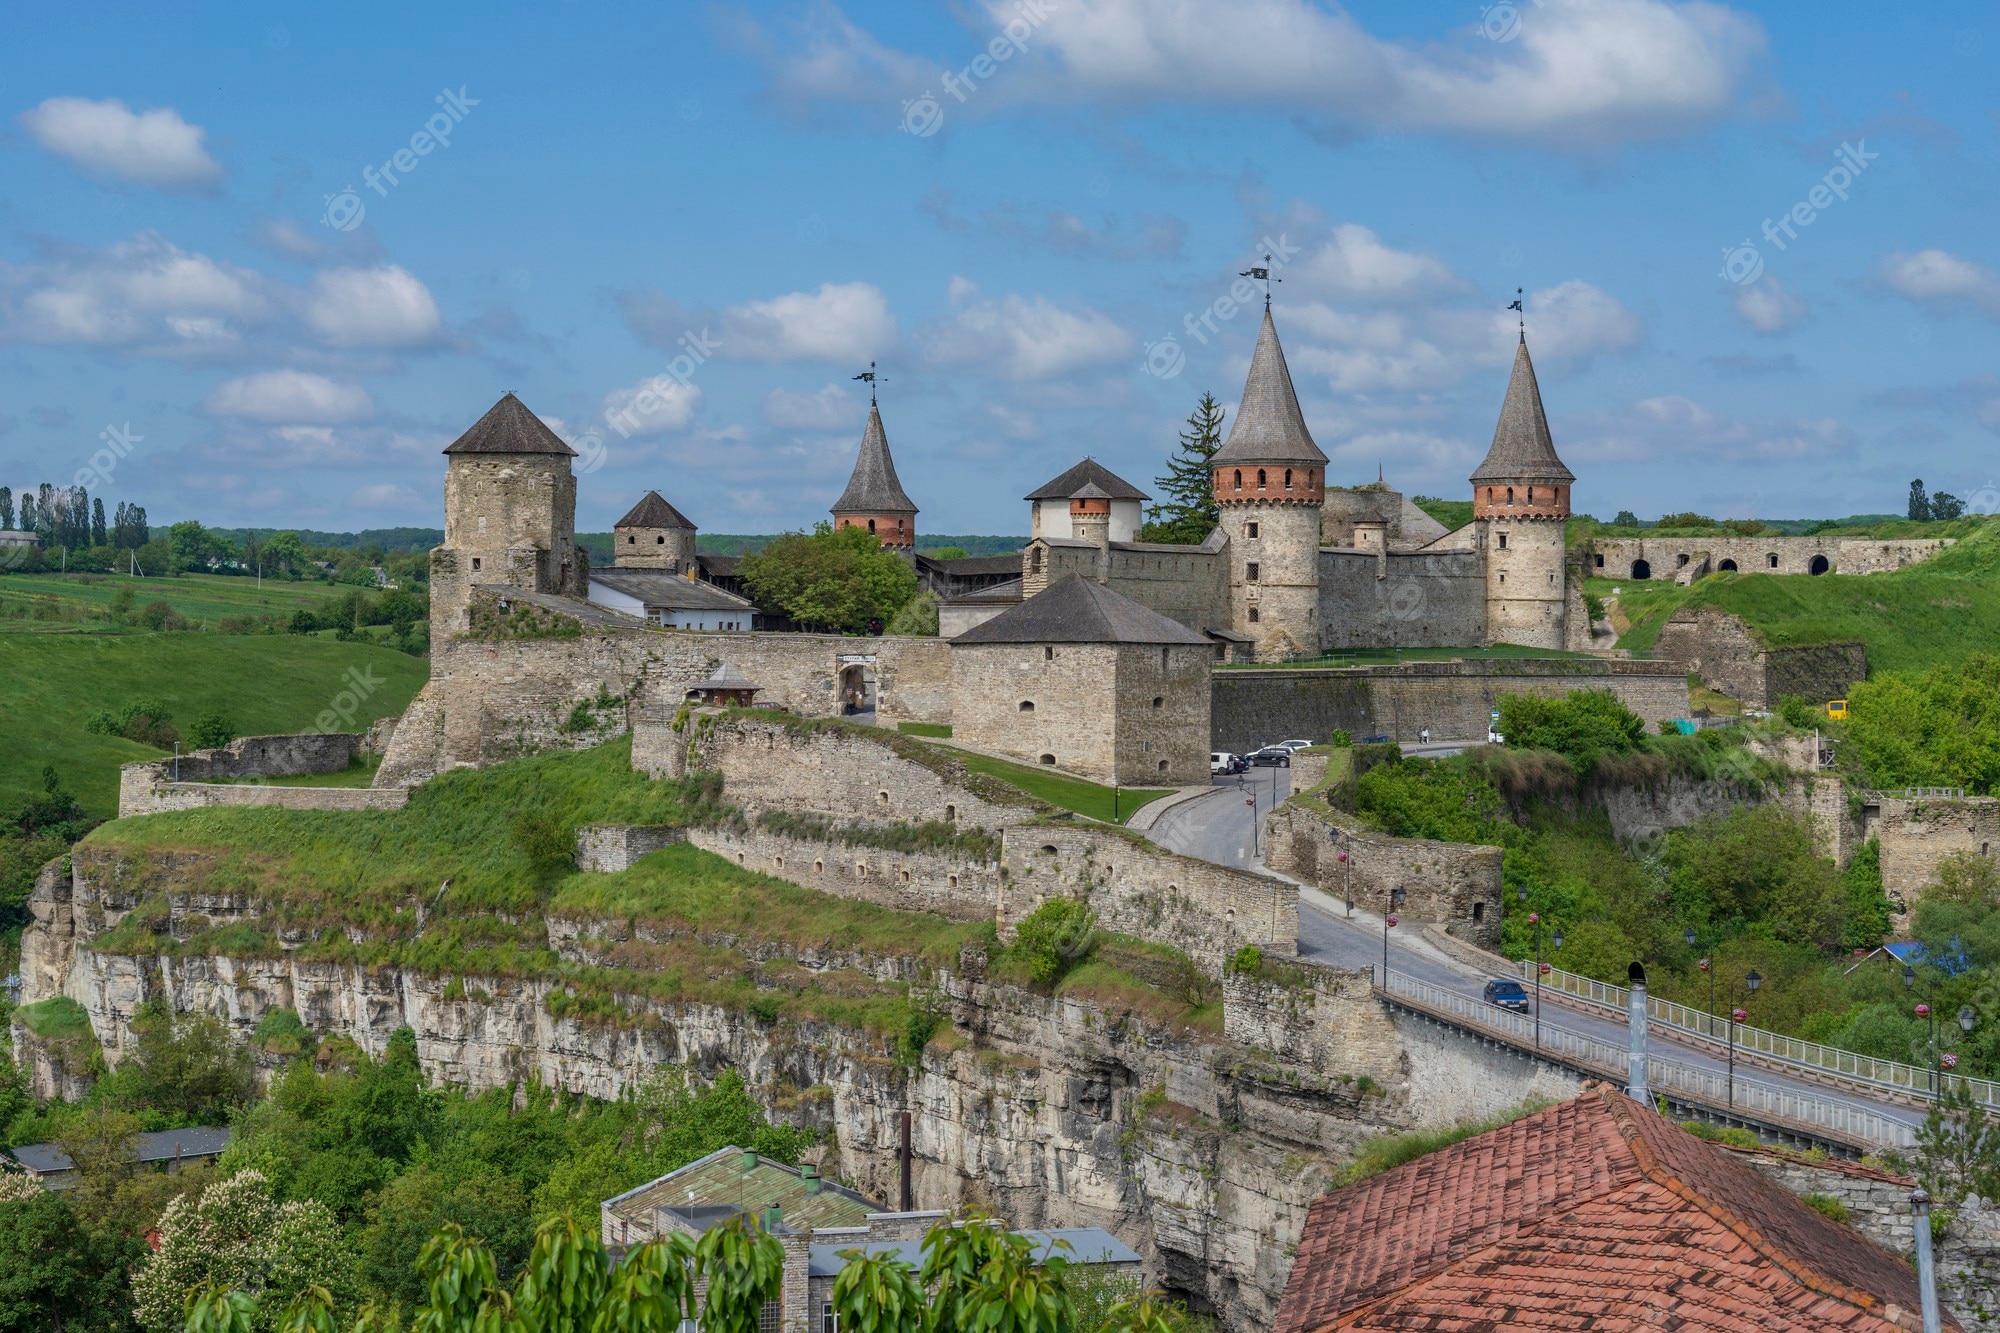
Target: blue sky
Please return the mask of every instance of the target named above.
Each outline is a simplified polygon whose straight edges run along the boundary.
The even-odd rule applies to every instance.
[[[1341,482],[1386,475],[1407,491],[1458,497],[1489,440],[1511,353],[1514,288],[1526,288],[1529,341],[1580,510],[1799,516],[1899,509],[1908,481],[1998,502],[2000,269],[1991,6],[1734,5],[1603,0],[1334,6],[1318,0],[966,0],[946,11],[901,4],[633,5],[563,0],[511,6],[16,6],[0,56],[0,483],[66,482],[95,463],[94,494],[146,504],[154,519],[339,529],[439,522],[442,447],[510,387],[582,450],[579,526],[601,530],[652,486],[710,531],[773,531],[812,523],[843,484],[867,409],[853,374],[879,359],[889,439],[928,532],[1023,532],[1026,492],[1087,453],[1147,487],[1200,391],[1234,405],[1257,313],[1228,306],[1236,273],[1278,243],[1277,316],[1309,422]]]

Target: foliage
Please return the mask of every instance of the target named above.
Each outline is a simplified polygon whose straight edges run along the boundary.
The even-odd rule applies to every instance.
[[[1637,748],[1644,733],[1644,721],[1609,690],[1573,690],[1560,699],[1522,693],[1502,694],[1499,700],[1500,728],[1511,747],[1552,751],[1563,755],[1585,773],[1601,755],[1627,753]]]
[[[171,714],[159,700],[143,698],[127,702],[119,711],[97,710],[87,716],[84,725],[86,731],[95,734],[117,736],[159,749],[167,749],[180,739],[178,731],[171,724]]]
[[[1168,458],[1166,475],[1154,479],[1163,499],[1150,508],[1140,536],[1145,541],[1193,545],[1203,542],[1220,521],[1209,461],[1222,445],[1223,408],[1212,394],[1204,392],[1187,420],[1174,452]]]
[[[1072,968],[1089,956],[1094,943],[1096,918],[1080,900],[1064,897],[1053,897],[1039,905],[1017,924],[1011,950],[1025,961],[1029,974],[1036,983],[1052,987]]]
[[[1919,673],[1886,675],[1853,685],[1849,693],[1849,715],[1840,757],[1875,787],[1956,786],[1978,795],[2000,794],[2000,657],[1980,652],[1953,666],[1941,666]]]
[[[1354,1157],[1336,1178],[1336,1187],[1343,1187],[1365,1180],[1467,1139],[1483,1134],[1544,1109],[1552,1103],[1546,1098],[1533,1097],[1516,1104],[1491,1117],[1440,1129],[1428,1129],[1380,1136],[1363,1141],[1358,1147]]]
[[[1802,1201],[1830,1220],[1845,1225],[1850,1222],[1850,1212],[1844,1202],[1834,1195],[1820,1192],[1812,1192],[1801,1196]]]
[[[569,863],[574,855],[575,833],[547,810],[527,809],[514,813],[509,828],[509,838],[513,848],[535,872],[546,875]]]
[[[1785,695],[1778,700],[1775,711],[1788,726],[1801,730],[1809,730],[1821,724],[1822,717],[1819,707],[1806,698],[1796,695]]]
[[[143,1005],[132,1017],[133,1046],[108,1080],[107,1098],[118,1104],[149,1109],[177,1124],[226,1123],[234,1110],[249,1103],[256,1091],[255,1071],[248,1049],[235,1042],[226,1024],[207,1014],[175,1013],[158,1001]]]
[[[1471,500],[1458,500],[1419,495],[1411,499],[1414,505],[1450,531],[1457,531],[1472,522],[1474,506]]]
[[[1707,1141],[1744,1149],[1756,1149],[1762,1145],[1755,1131],[1733,1126],[1719,1126],[1706,1121],[1690,1119],[1679,1122],[1681,1127],[1696,1137]]]
[[[1810,826],[1774,804],[1734,808],[1724,814],[1711,815],[1668,839],[1662,858],[1673,900],[1683,918],[1694,922],[1698,931],[1720,927],[1737,934],[1756,922],[1777,941],[1831,950],[1844,942],[1848,901],[1847,889],[1831,861],[1819,854]]]
[[[934,637],[939,634],[939,601],[935,594],[926,589],[917,593],[897,611],[887,624],[885,632],[891,635]]]
[[[1917,1131],[1914,1164],[1916,1177],[1941,1208],[1956,1208],[1965,1198],[1975,1195],[1988,1199],[2000,1196],[2000,1126],[1989,1117],[1965,1082],[1950,1079]]]
[[[744,557],[738,571],[757,604],[775,608],[805,627],[849,633],[877,632],[915,595],[916,575],[908,563],[862,527],[835,528],[824,520],[810,533],[789,533],[777,538],[758,553]]]
[[[281,1309],[315,1285],[333,1294],[335,1309],[346,1309],[357,1295],[352,1280],[352,1255],[330,1210],[311,1200],[279,1203],[262,1173],[245,1170],[204,1190],[198,1199],[185,1196],[172,1202],[160,1220],[158,1250],[133,1278],[134,1307],[139,1323],[156,1333],[169,1333],[183,1327],[188,1294],[209,1285],[262,1298],[262,1306],[250,1317],[250,1330],[275,1330]]]
[[[137,1239],[96,1234],[84,1227],[61,1195],[37,1190],[27,1197],[0,1202],[0,1333],[40,1333],[51,1328],[69,1333],[128,1333],[133,1328],[127,1270],[144,1247]]]
[[[1945,853],[1935,864],[1933,884],[1922,892],[1925,901],[1990,904],[2000,902],[2000,868],[1991,857],[1978,855],[1968,849]],[[1877,874],[1879,882],[1879,851]]]
[[[1261,973],[1263,965],[1263,957],[1261,949],[1253,944],[1245,944],[1235,952],[1229,961],[1226,969],[1228,973],[1255,976]]]
[[[190,748],[199,750],[224,747],[238,735],[234,722],[219,710],[209,709],[198,716],[190,727],[187,738]]]

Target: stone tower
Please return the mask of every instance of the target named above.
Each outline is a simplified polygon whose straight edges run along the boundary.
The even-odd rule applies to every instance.
[[[614,564],[619,569],[663,570],[685,575],[696,568],[696,526],[656,492],[649,490],[635,507],[614,525]]]
[[[1214,493],[1228,545],[1228,592],[1234,630],[1255,640],[1257,660],[1270,661],[1319,652],[1319,551],[1326,457],[1313,441],[1303,419],[1279,340],[1267,305],[1237,416],[1226,441],[1211,459]]]
[[[1473,488],[1474,514],[1486,572],[1486,640],[1542,648],[1565,648],[1567,595],[1565,533],[1574,476],[1555,453],[1529,352],[1522,335],[1490,451],[1470,479]]]
[[[570,463],[575,453],[510,391],[446,450],[444,544],[431,553],[431,625],[434,644],[466,631],[473,590],[483,585],[583,598],[586,594],[589,572],[574,539],[576,484]]]
[[[890,452],[878,407],[873,402],[857,459],[847,487],[831,508],[836,528],[864,527],[876,536],[882,545],[913,555],[917,508],[901,487]]]

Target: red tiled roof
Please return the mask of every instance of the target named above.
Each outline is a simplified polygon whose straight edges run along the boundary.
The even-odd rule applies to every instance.
[[[1660,1330],[1835,1329],[1874,1333],[1920,1328],[1916,1275],[1900,1258],[1805,1205],[1783,1188],[1614,1090],[1596,1084],[1583,1095],[1315,1201],[1274,1324],[1274,1333],[1321,1333],[1325,1330],[1424,1330],[1428,1333],[1481,1333],[1509,1329],[1590,1330],[1595,1333],[1656,1333]]]

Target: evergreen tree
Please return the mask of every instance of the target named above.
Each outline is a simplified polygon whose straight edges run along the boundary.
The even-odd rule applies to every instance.
[[[21,530],[33,533],[38,531],[38,517],[36,513],[36,503],[34,495],[24,490],[20,496],[19,522]]]
[[[92,500],[91,519],[91,537],[90,544],[94,547],[101,547],[106,544],[107,534],[106,515],[101,497]]]
[[[1211,393],[1204,393],[1188,420],[1175,453],[1168,458],[1168,473],[1154,480],[1164,499],[1151,507],[1142,532],[1143,540],[1177,544],[1200,544],[1219,523],[1219,514],[1213,494],[1210,460],[1221,446],[1223,411]]]
[[[1930,497],[1931,518],[1936,521],[1947,521],[1963,517],[1966,506],[1965,501],[1946,492],[1937,492]]]
[[[14,522],[14,497],[11,487],[0,486],[0,529],[12,530]]]
[[[45,482],[38,485],[36,508],[37,521],[36,532],[44,548],[57,544],[59,536],[57,524],[59,519],[56,489],[52,484]]]
[[[1927,497],[1924,484],[1921,479],[1915,479],[1910,486],[1907,516],[1910,521],[1930,521],[1932,517],[1931,507]]]

